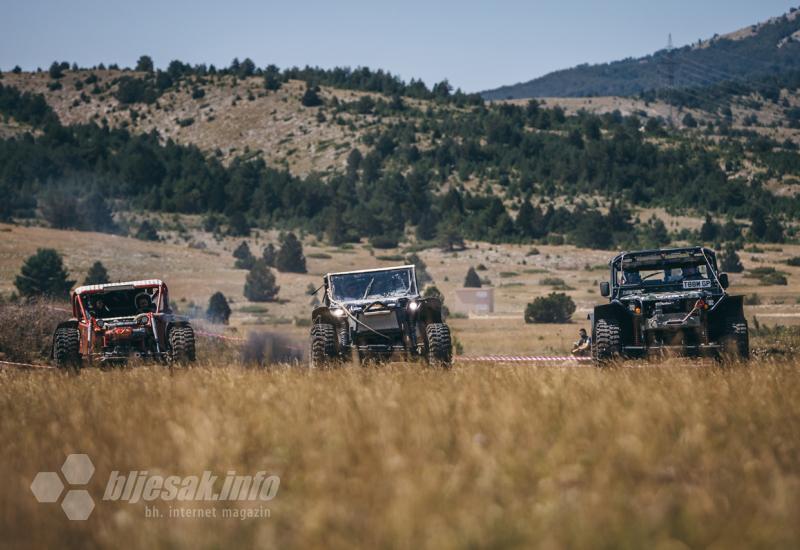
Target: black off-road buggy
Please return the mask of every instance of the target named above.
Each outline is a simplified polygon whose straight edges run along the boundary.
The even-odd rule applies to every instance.
[[[610,298],[610,303],[595,307],[590,317],[592,326],[592,355],[597,365],[616,359],[639,358],[668,353],[701,357],[745,359],[749,356],[748,326],[743,311],[743,296],[729,296],[726,291],[729,283],[727,274],[718,272],[716,256],[712,250],[700,247],[623,252],[610,261],[610,282],[601,282],[600,289],[602,296]]]
[[[407,360],[422,358],[437,366],[450,367],[452,359],[452,347],[449,327],[443,322],[441,301],[435,297],[422,298],[419,292],[414,265],[328,274],[324,278],[322,304],[313,310],[310,337],[312,367],[323,367],[354,358],[360,362],[369,359],[387,359],[397,353]]]

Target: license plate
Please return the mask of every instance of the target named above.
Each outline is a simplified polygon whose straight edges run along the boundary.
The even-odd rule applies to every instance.
[[[689,289],[706,288],[711,287],[711,281],[707,279],[700,279],[698,280],[685,280],[682,284],[684,289]]]

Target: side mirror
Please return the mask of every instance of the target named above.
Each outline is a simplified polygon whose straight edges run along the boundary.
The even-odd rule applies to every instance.
[[[609,282],[605,281],[600,283],[600,290],[601,296],[606,297],[610,296],[610,287]]]
[[[723,289],[727,289],[729,286],[729,281],[728,274],[726,273],[720,273],[718,276],[719,282]]]

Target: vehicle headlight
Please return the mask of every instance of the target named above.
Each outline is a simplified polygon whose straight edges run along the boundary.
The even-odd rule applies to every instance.
[[[96,326],[101,329],[102,329],[105,327],[105,323],[102,319],[98,319],[96,322]]]
[[[144,317],[140,317],[137,319],[137,323],[140,325],[146,325],[148,322],[148,317],[146,316],[142,316]]]
[[[408,306],[409,310],[412,312],[416,311],[419,307],[419,302],[415,301],[411,301]]]
[[[342,309],[335,309],[332,311],[332,315],[336,317],[342,317],[345,315],[345,311]]]

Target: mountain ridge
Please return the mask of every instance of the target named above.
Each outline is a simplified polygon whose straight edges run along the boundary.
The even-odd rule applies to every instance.
[[[481,92],[482,97],[487,100],[520,99],[539,97],[631,96],[647,91],[668,87],[669,62],[674,65],[674,87],[698,87],[728,80],[744,80],[788,70],[800,70],[800,11],[794,8],[786,14],[722,35],[715,35],[710,39],[671,50],[664,49],[643,57],[625,59],[599,64],[583,64],[549,73],[528,81],[499,87]]]

